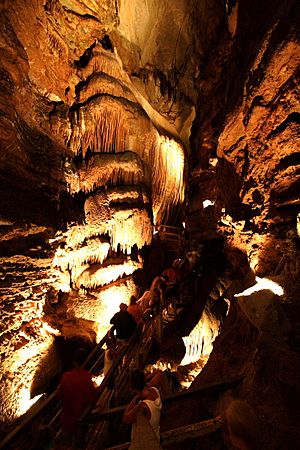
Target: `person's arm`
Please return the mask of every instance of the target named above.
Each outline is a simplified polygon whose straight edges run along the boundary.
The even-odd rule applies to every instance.
[[[158,369],[146,375],[147,386],[150,387],[157,387],[157,388],[161,386],[163,379],[163,372],[160,370]]]
[[[144,405],[138,403],[141,399],[136,395],[129,404],[126,408],[123,417],[123,422],[128,424],[133,423],[135,422],[137,417],[137,413],[140,408],[143,408],[144,410]]]

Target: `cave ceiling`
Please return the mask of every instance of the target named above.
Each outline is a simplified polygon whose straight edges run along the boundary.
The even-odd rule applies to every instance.
[[[134,276],[143,266],[143,249],[151,244],[154,233],[160,225],[180,226],[184,220],[191,240],[224,239],[226,256],[234,271],[240,274],[243,257],[254,274],[260,277],[270,276],[287,290],[291,302],[299,291],[300,181],[299,160],[299,5],[293,0],[260,3],[255,0],[250,9],[247,1],[198,0],[102,0],[2,0],[0,8],[0,216],[1,302],[5,324],[1,336],[1,352],[5,360],[3,388],[15,392],[9,383],[13,373],[21,385],[24,374],[19,367],[29,361],[23,387],[30,385],[32,366],[40,364],[37,354],[46,358],[53,336],[58,333],[66,337],[79,336],[94,342],[106,332],[109,318],[121,300],[139,291]],[[0,414],[11,419],[21,414],[23,406],[17,398],[18,411],[5,403]],[[11,355],[17,350],[20,354],[18,364]],[[35,349],[28,351],[29,344],[34,341]]]
[[[3,218],[30,220],[56,227],[58,223],[72,223],[65,237],[65,251],[70,259],[69,267],[81,266],[84,272],[89,261],[101,264],[111,250],[116,253],[118,246],[128,254],[134,245],[140,248],[152,241],[152,227],[176,218],[184,199],[184,164],[187,130],[180,134],[193,114],[192,102],[185,106],[183,100],[176,102],[164,72],[170,64],[171,51],[177,53],[181,65],[183,56],[182,48],[174,49],[174,35],[181,42],[179,27],[187,13],[187,5],[179,4],[174,10],[172,37],[163,47],[156,45],[162,29],[166,34],[164,12],[168,5],[163,3],[153,15],[155,5],[150,2],[146,9],[136,7],[135,3],[109,1],[105,2],[48,2],[15,2],[13,8],[3,5],[2,23],[3,111],[2,158],[1,184],[3,188]],[[140,71],[148,91],[141,93],[130,77],[140,79]],[[55,259],[63,273],[65,265],[59,249]],[[156,111],[155,106],[161,103],[159,97],[165,100],[164,110]],[[75,285],[79,268],[71,279]],[[131,29],[137,21],[140,25],[138,30]],[[168,60],[157,53],[163,50]],[[132,270],[136,270],[137,264],[132,262]],[[141,232],[134,235],[136,228]]]

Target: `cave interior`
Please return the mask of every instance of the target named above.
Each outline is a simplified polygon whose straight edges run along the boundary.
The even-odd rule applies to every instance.
[[[152,280],[179,258],[189,264],[189,276],[178,317],[166,325],[162,341],[157,353],[159,360],[176,371],[183,389],[193,389],[210,382],[225,381],[240,374],[244,379],[231,395],[250,404],[261,425],[262,450],[295,450],[299,446],[300,364],[300,175],[299,122],[300,3],[295,0],[174,0],[31,0],[2,0],[0,6],[0,292],[1,318],[0,349],[0,439],[28,413],[41,394],[52,388],[59,375],[68,367],[70,351],[79,344],[91,350],[109,330],[111,318],[122,302],[127,303],[132,295],[139,297],[150,287]],[[223,398],[194,399],[169,407],[164,427],[184,426],[217,413]],[[185,448],[198,449],[234,448],[213,437],[187,441]]]

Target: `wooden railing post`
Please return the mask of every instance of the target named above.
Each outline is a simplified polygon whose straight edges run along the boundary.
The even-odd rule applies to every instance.
[[[162,311],[161,306],[155,319],[155,336],[157,340],[158,343],[161,344],[163,336],[163,324],[162,315]]]

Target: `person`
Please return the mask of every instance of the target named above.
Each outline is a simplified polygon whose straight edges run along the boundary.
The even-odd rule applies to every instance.
[[[158,388],[162,383],[163,377],[163,373],[161,370],[157,370],[147,375],[140,369],[134,369],[131,375],[131,382],[132,390],[136,395],[126,408],[123,417],[123,422],[129,424],[133,424],[131,437],[133,438],[135,433],[137,416],[138,410],[142,409],[146,416],[158,440],[160,440],[160,420],[162,405],[160,393]]]
[[[143,315],[147,311],[149,307],[149,303],[151,298],[151,295],[149,290],[146,290],[142,296],[137,300],[137,304],[139,305]]]
[[[165,275],[161,275],[163,276],[158,276],[153,279],[150,289],[150,296],[149,307],[154,308],[154,307],[163,306],[164,304],[164,296],[167,285],[167,276]]]
[[[66,448],[75,448],[75,442],[77,426],[77,422],[84,411],[89,405],[95,405],[97,398],[97,389],[92,380],[92,374],[83,368],[81,366],[86,355],[84,349],[78,349],[75,353],[72,363],[73,367],[71,370],[64,373],[59,384],[56,395],[61,402],[61,412],[60,419],[63,436],[63,441]]]
[[[181,280],[182,276],[182,275],[178,266],[176,263],[177,260],[176,260],[172,263],[171,267],[167,267],[162,273],[163,276],[167,276],[168,278],[167,284],[168,286],[172,286],[174,285]]]
[[[234,449],[241,450],[258,450],[262,449],[259,436],[260,436],[260,425],[256,415],[252,408],[245,400],[228,398],[223,401],[223,411],[220,413],[224,422],[223,431],[224,439],[225,443],[234,447]]]
[[[104,367],[103,372],[104,376],[106,376],[113,364],[117,356],[116,344],[115,340],[113,336],[109,336],[106,343],[106,348],[104,354]]]
[[[117,358],[118,354],[116,346],[116,342],[114,337],[113,336],[109,336],[106,343],[106,348],[104,354],[104,364],[103,373],[104,377],[106,377]],[[110,374],[110,379],[108,382],[108,386],[107,384],[108,389],[112,390],[114,387],[115,376],[114,374]]]
[[[116,336],[117,340],[125,341],[129,339],[133,334],[136,329],[137,325],[132,315],[128,312],[126,303],[121,303],[119,307],[120,310],[111,318],[110,323],[115,326]]]
[[[128,312],[132,315],[138,325],[139,324],[142,322],[143,315],[142,310],[140,306],[137,302],[137,299],[133,294],[130,299],[130,302],[128,308]]]

